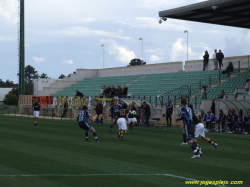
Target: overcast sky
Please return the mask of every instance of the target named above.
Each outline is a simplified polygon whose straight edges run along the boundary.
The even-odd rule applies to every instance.
[[[103,49],[100,45],[104,44],[105,62],[105,68],[127,66],[131,59],[136,58],[141,58],[141,42],[138,38],[143,38],[144,60],[149,64],[182,61],[186,61],[186,46],[187,36],[183,30],[189,30],[189,60],[201,59],[206,49],[212,57],[213,48],[222,49],[225,56],[232,56],[249,55],[250,43],[250,33],[249,29],[245,29],[223,26],[170,19],[160,25],[158,22],[159,18],[157,13],[160,11],[200,2],[205,0],[102,0],[25,0],[25,30],[26,60],[25,65],[31,65],[40,73],[47,73],[50,78],[57,78],[61,74],[67,75],[80,68],[85,69],[98,69],[103,67]],[[0,79],[4,80],[9,79],[17,83],[18,79],[17,75],[18,69],[18,16],[19,0],[0,0]]]

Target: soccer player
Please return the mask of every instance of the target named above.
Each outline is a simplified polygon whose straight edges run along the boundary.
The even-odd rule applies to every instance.
[[[181,101],[181,106],[182,104],[181,111],[179,117],[175,119],[175,125],[173,126],[177,126],[177,121],[182,120],[184,125],[186,136],[187,141],[194,153],[196,153],[190,158],[200,158],[200,148],[197,143],[197,141],[198,140],[194,139],[194,124],[192,110],[191,108],[187,107],[187,100],[186,98],[182,98]]]
[[[206,123],[206,127],[210,129],[209,130],[210,132],[212,128],[214,123],[215,123],[215,117],[213,113],[211,113],[210,109],[207,113]]]
[[[133,126],[136,126],[137,125],[137,121],[136,117],[133,113],[135,112],[133,112],[134,110],[137,115],[138,110],[137,109],[135,101],[134,103],[133,101],[131,107],[130,105],[129,115],[128,122],[129,120],[130,132],[132,130]]]
[[[110,112],[109,110],[109,115],[112,114],[111,116],[112,120],[112,124],[110,125],[110,129],[109,133],[113,132],[112,131],[113,126],[116,124],[117,118],[116,119],[117,114],[121,108],[120,104],[119,106],[116,99],[115,101],[114,99],[114,103],[111,107]]]
[[[205,131],[203,123],[202,124],[200,120],[198,120],[198,119],[194,113],[193,105],[191,104],[187,105],[190,107],[188,108],[191,108],[193,116],[193,120],[195,125],[193,126],[195,126],[194,137],[197,138],[200,136],[201,136],[201,139],[207,142],[212,145],[217,149],[218,148],[218,144],[212,141],[210,138],[206,137],[205,136]],[[202,154],[201,149],[200,147],[199,152],[200,150],[200,155]]]
[[[99,100],[97,105],[96,106],[96,111],[97,117],[96,122],[99,123],[103,124],[103,120],[102,122],[103,118],[102,117],[103,109],[103,105],[101,100]],[[100,122],[99,120],[100,118]]]
[[[127,133],[127,126],[129,123],[128,119],[129,111],[127,109],[127,105],[128,104],[124,103],[123,102],[122,109],[120,109],[116,116],[117,120],[118,118],[117,122],[119,131],[118,132],[118,138],[122,137],[121,138],[121,140],[125,140],[124,135],[125,134]]]
[[[39,101],[38,103],[38,98],[35,98],[35,101],[32,105],[30,109],[30,111],[31,111],[33,107],[34,113],[33,111],[34,115],[34,126],[35,128],[38,124],[37,125],[39,115],[40,113],[40,109],[41,107]]]
[[[83,105],[82,109],[79,113],[77,119],[77,120],[79,123],[79,127],[85,130],[85,134],[86,138],[85,141],[90,141],[88,137],[88,132],[89,130],[93,132],[93,135],[95,139],[95,142],[99,142],[97,135],[97,134],[94,128],[88,124],[88,120],[91,120],[93,124],[93,121],[91,115],[89,114],[87,105]]]
[[[172,101],[169,99],[168,103],[166,105],[166,116],[167,126],[170,126],[170,128],[172,124],[172,120],[173,106]]]

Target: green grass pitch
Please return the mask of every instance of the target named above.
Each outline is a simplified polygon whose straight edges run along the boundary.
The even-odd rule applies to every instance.
[[[165,131],[165,127],[136,127],[125,135],[126,140],[122,141],[117,138],[117,126],[114,126],[113,134],[108,134],[110,122],[103,125],[93,124],[96,130],[100,141],[99,143],[94,142],[94,137],[90,131],[89,136],[91,142],[85,142],[85,136],[84,131],[80,128],[75,120],[67,121],[39,119],[38,127],[33,127],[33,119],[31,118],[6,116],[0,115],[0,187],[170,187],[201,186],[197,185],[185,184],[188,178],[201,181],[243,181],[242,185],[225,185],[232,186],[250,187],[250,136],[225,134],[207,133],[206,135],[219,144],[219,148],[216,151],[213,146],[199,139],[198,140],[203,152],[202,158],[198,159],[191,159],[192,153],[190,146],[181,146],[182,136],[180,128],[169,128]]]

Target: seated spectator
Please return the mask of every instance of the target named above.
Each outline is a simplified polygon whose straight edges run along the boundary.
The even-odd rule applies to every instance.
[[[208,127],[210,132],[212,128],[215,123],[215,119],[216,120],[214,115],[215,114],[211,113],[210,109],[207,113],[206,123],[207,129]]]
[[[76,90],[76,94],[75,97],[80,96],[82,98],[84,96],[83,93],[79,92],[81,91]]]
[[[249,134],[250,128],[250,108],[249,111],[248,116],[246,122],[246,126],[248,130],[245,134]]]
[[[226,116],[221,109],[220,111],[219,109],[219,119],[215,122],[218,124],[219,124],[217,129],[219,129],[217,130],[221,132],[225,130],[224,128],[225,124]]]
[[[224,90],[221,90],[221,95],[220,93],[219,99],[223,99],[225,95],[225,94]]]
[[[239,132],[239,134],[240,132],[241,134],[244,127],[247,132],[248,130],[245,123],[245,117],[242,110],[239,112],[239,116],[237,117],[237,121],[234,122],[229,132],[227,133],[233,133],[236,129],[237,127]]]
[[[233,62],[229,62],[229,64],[226,69],[226,70],[223,71],[222,74],[226,74],[226,72],[229,78],[230,72],[233,72],[234,71],[234,67],[232,63]]]
[[[127,98],[128,88],[126,85],[124,85],[123,90],[123,98]]]

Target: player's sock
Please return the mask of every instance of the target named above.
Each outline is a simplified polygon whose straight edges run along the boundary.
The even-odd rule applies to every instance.
[[[190,145],[191,145],[191,148],[195,154],[196,155],[200,154],[199,153],[199,147],[197,146],[197,142],[193,141]]]
[[[186,139],[186,133],[183,133],[183,142],[186,143],[187,142]]]
[[[93,137],[94,135],[95,139],[98,139],[97,134],[96,132],[93,132]]]
[[[213,146],[215,142],[210,139],[210,141],[208,143],[212,144]]]
[[[110,126],[110,130],[111,132],[114,125],[112,123]]]
[[[87,140],[88,138],[88,132],[85,132],[85,136]]]

